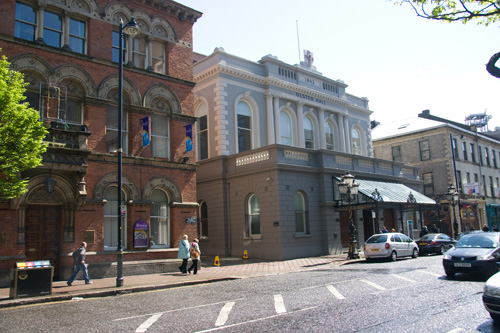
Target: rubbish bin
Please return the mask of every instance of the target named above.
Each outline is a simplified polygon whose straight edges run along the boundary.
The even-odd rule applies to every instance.
[[[37,261],[33,262],[20,262],[16,263],[16,268],[12,269],[11,275],[10,298],[16,298],[37,296],[48,295],[52,294],[52,289],[53,271],[54,267],[50,265],[50,261]]]

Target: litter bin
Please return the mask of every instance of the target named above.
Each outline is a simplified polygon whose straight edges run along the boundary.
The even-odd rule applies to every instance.
[[[50,261],[37,261],[33,262],[20,262],[16,263],[16,268],[12,269],[11,275],[10,298],[16,298],[37,296],[48,295],[52,294],[52,289],[53,271],[54,267],[50,265]]]

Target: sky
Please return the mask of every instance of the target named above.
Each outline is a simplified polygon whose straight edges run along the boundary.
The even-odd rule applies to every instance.
[[[449,23],[428,20],[417,17],[410,5],[396,6],[392,0],[257,0],[250,1],[235,0],[178,0],[177,2],[203,13],[193,27],[193,51],[209,56],[216,47],[222,47],[226,52],[255,62],[270,54],[289,64],[298,64],[303,58],[303,49],[311,51],[314,56],[313,66],[327,78],[343,80],[348,86],[346,92],[359,97],[367,97],[372,111],[371,119],[384,123],[415,117],[423,110],[429,109],[432,115],[463,123],[467,115],[486,113],[492,116],[488,128],[493,131],[500,123],[500,79],[491,76],[486,70],[486,64],[492,55],[500,51],[500,23],[487,27],[479,26],[474,22],[463,24],[459,22]]]

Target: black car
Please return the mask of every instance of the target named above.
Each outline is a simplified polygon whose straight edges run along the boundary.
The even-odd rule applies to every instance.
[[[454,246],[457,242],[457,241],[445,234],[439,233],[434,233],[425,235],[416,241],[419,247],[419,255],[433,253],[442,254]]]
[[[485,274],[491,275],[499,270],[495,267],[496,262],[500,261],[500,232],[483,232],[479,233],[474,233],[465,235],[456,243],[455,247],[447,251],[443,257],[443,265],[445,272],[448,277],[453,277],[458,272],[462,273]]]

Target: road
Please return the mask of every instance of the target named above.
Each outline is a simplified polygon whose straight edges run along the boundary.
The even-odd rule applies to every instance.
[[[0,310],[0,331],[5,332],[207,332],[213,331],[232,332],[284,332],[288,331],[329,332],[494,332],[498,331],[483,306],[481,299],[485,278],[460,275],[453,279],[447,279],[441,265],[442,256],[426,256],[415,259],[405,259],[392,262],[356,263],[333,268],[319,267],[313,271],[231,281],[111,297],[79,300],[6,309]]]

